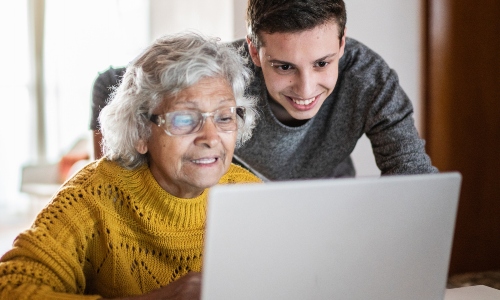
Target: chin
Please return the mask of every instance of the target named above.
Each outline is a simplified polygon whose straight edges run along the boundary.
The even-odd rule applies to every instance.
[[[192,184],[201,190],[204,190],[208,188],[210,188],[218,184],[219,181],[215,182],[198,182]]]
[[[294,119],[304,121],[308,120],[312,118],[316,115],[318,111],[316,110],[312,111],[307,111],[295,112],[292,114],[291,115]]]
[[[201,189],[204,189],[209,188],[218,184],[220,180],[220,178],[225,174],[221,174],[219,173],[216,175],[212,174],[208,174],[197,176],[198,178],[193,180],[192,185],[197,187]],[[214,179],[212,178],[216,178],[216,180]]]

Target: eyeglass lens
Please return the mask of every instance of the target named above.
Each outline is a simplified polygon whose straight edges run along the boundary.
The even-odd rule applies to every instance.
[[[237,130],[239,125],[244,119],[244,114],[245,112],[243,107],[229,107],[206,113],[202,113],[198,111],[178,111],[167,113],[165,115],[165,122],[161,122],[164,128],[170,135],[184,135],[194,133],[200,130],[204,123],[206,118],[211,116],[217,129],[220,131],[228,132]],[[243,119],[237,120],[239,115]]]

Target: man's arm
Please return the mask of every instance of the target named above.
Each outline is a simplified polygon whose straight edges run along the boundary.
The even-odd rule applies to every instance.
[[[412,104],[400,86],[395,72],[391,71],[387,80],[380,89],[374,100],[366,125],[366,133],[371,142],[377,164],[383,175],[400,174],[414,174],[435,173],[439,171],[433,166],[430,159],[425,150],[425,141],[421,139],[417,130],[414,124]]]

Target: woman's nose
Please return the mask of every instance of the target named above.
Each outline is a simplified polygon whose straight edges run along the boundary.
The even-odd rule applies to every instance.
[[[200,143],[205,144],[210,147],[214,147],[216,145],[220,142],[220,133],[215,124],[213,117],[207,117],[204,123],[198,133],[198,137],[196,138],[195,143]]]

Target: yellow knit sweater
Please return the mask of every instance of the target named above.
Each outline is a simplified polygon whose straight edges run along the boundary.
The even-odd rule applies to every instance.
[[[190,271],[201,271],[207,195],[207,189],[198,197],[191,199],[181,199],[169,194],[159,186],[146,165],[134,170],[127,170],[110,161],[102,160],[90,164],[62,186],[49,205],[41,211],[31,228],[18,236],[12,249],[0,259],[0,299],[97,299],[103,297],[110,298],[141,294],[166,285]],[[220,184],[247,182],[261,182],[258,178],[238,166],[231,165],[230,169],[220,180]]]

